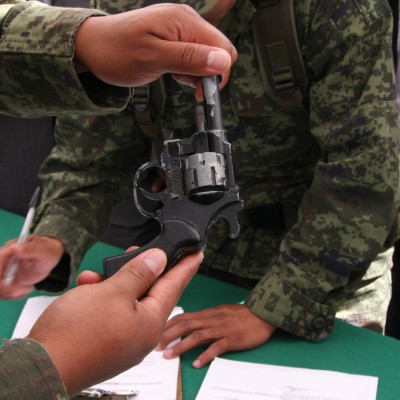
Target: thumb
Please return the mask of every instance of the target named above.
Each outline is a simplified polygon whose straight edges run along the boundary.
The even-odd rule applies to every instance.
[[[128,262],[114,275],[102,283],[112,285],[113,290],[124,292],[137,299],[143,296],[149,289],[155,281],[161,274],[166,266],[167,258],[165,253],[159,249],[149,249]]]
[[[92,284],[101,282],[105,279],[104,278],[102,274],[87,270],[82,272],[77,276],[76,281],[77,286],[81,286],[87,284]]]
[[[165,41],[160,52],[166,54],[159,57],[163,64],[163,70],[179,74],[186,74],[198,76],[223,75],[229,75],[229,71],[232,63],[232,56],[225,50],[218,48],[196,43],[176,42],[171,42]]]

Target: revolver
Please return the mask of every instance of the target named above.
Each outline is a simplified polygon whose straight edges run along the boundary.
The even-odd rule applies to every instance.
[[[239,195],[239,188],[235,182],[231,146],[227,140],[223,126],[217,76],[202,78],[204,101],[195,107],[196,131],[190,138],[169,140],[164,141],[163,149],[159,161],[148,162],[138,169],[134,178],[133,195],[137,208],[144,216],[157,219],[161,227],[159,235],[147,244],[136,250],[117,256],[105,258],[103,264],[105,277],[108,278],[118,271],[124,264],[146,250],[152,248],[160,248],[167,254],[167,272],[178,260],[187,255],[205,249],[208,229],[221,217],[228,222],[230,231],[229,237],[234,238],[239,235],[240,229],[237,214],[244,204]],[[160,167],[165,175],[165,189],[155,193],[147,191],[139,184],[146,170]],[[148,211],[139,203],[143,196],[160,205],[155,211]]]

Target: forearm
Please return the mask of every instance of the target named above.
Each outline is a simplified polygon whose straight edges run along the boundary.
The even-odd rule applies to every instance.
[[[52,270],[48,277],[35,285],[36,289],[51,292],[61,292],[69,287],[76,272],[84,256],[90,247],[100,239],[100,233],[98,237],[92,233],[83,225],[79,219],[80,213],[77,218],[71,219],[69,213],[61,206],[47,208],[45,213],[41,215],[40,220],[33,233],[39,236],[43,236],[55,238],[62,243],[64,253],[58,263]]]
[[[88,18],[92,16],[102,16],[106,14],[96,10],[49,7],[42,3],[29,1],[17,4],[10,8],[0,20],[2,27],[0,42],[0,57],[2,90],[0,96],[0,109],[2,113],[13,115],[30,117],[60,114],[67,112],[81,112],[94,113],[113,112],[121,109],[126,105],[129,95],[129,89],[119,88],[104,83],[88,72],[84,74],[77,74],[75,65],[75,48],[75,38],[81,24]]]
[[[102,237],[106,230],[113,205],[132,198],[132,181],[133,169],[149,158],[150,144],[140,132],[138,127],[135,123],[132,109],[128,106],[123,112],[102,116],[89,117],[78,115],[71,117],[58,117],[55,133],[56,145],[48,158],[41,167],[39,175],[42,182],[43,190],[41,202],[34,225],[34,234],[55,237],[64,244],[65,255],[57,269],[43,284],[51,284],[57,290],[52,281],[62,272],[64,285],[68,285],[87,250]]]
[[[75,193],[66,195],[66,198],[57,198],[45,199],[44,203],[38,211],[38,220],[35,226],[33,233],[39,236],[46,236],[55,238],[63,244],[64,250],[64,254],[60,261],[45,280],[36,285],[37,289],[53,292],[58,292],[67,288],[70,284],[84,256],[90,247],[98,241],[105,232],[111,210],[111,206],[108,195],[101,193],[100,187],[98,193],[82,188]]]
[[[281,328],[311,340],[321,340],[333,330],[335,314],[341,305],[346,294],[350,294],[377,255],[384,250],[399,204],[399,153],[394,91],[394,78],[390,47],[391,27],[387,12],[383,8],[380,15],[373,13],[360,14],[358,10],[350,8],[333,24],[323,20],[320,14],[315,20],[317,32],[310,32],[310,40],[305,47],[309,67],[314,69],[310,92],[310,128],[321,149],[321,158],[315,168],[313,182],[303,198],[297,223],[281,243],[279,256],[273,262],[273,267],[253,291],[247,300],[247,305],[258,315]],[[330,44],[321,48],[325,42]]]
[[[45,399],[54,399],[65,400],[69,399],[66,389],[55,366],[46,350],[38,343],[32,340],[23,339],[10,341],[0,348],[0,377],[1,397],[5,399],[34,400]]]
[[[399,196],[397,186],[398,176],[398,148],[394,140],[393,128],[384,118],[377,116],[389,113],[382,108],[373,119],[375,123],[386,127],[387,136],[382,134],[370,142],[366,139],[365,144],[368,150],[340,162],[321,163],[316,172],[312,186],[301,203],[299,220],[296,225],[286,236],[280,247],[280,256],[275,260],[273,269],[254,290],[246,303],[258,315],[277,326],[311,340],[320,340],[333,330],[335,315],[346,295],[351,294],[352,288],[365,273],[378,254],[385,249],[387,239],[397,211]],[[375,271],[376,277],[386,272],[383,265],[383,271]],[[393,112],[388,112],[393,116],[388,120],[395,120]]]

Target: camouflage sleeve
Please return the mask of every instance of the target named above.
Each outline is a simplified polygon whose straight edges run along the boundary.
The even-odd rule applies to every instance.
[[[41,345],[33,340],[23,339],[19,340],[7,341],[0,349],[0,376],[1,398],[6,399],[32,400],[47,399],[68,400],[69,396],[58,372],[49,355]]]
[[[133,108],[129,106],[123,112],[102,116],[82,116],[58,117],[55,132],[55,145],[51,153],[42,166],[39,175],[42,182],[43,192],[41,202],[35,221],[34,234],[55,237],[62,241],[65,247],[65,256],[47,279],[37,285],[38,290],[59,291],[67,287],[85,253],[96,241],[100,240],[107,227],[113,204],[132,198],[133,171],[150,157],[150,144],[135,124]]]
[[[281,243],[280,252],[273,267],[248,296],[246,303],[256,314],[281,328],[310,340],[319,340],[327,336],[334,328],[335,313],[342,301],[345,292],[364,275],[370,264],[383,249],[398,208],[399,200],[399,144],[394,86],[394,74],[391,47],[391,19],[389,7],[385,1],[351,1],[340,0],[311,2],[316,11],[311,18],[303,49],[312,80],[310,86],[310,129],[322,149],[322,156],[316,167],[312,184],[302,200],[298,222]]]
[[[111,14],[115,14],[132,10],[138,9],[160,3],[166,2],[162,0],[91,0],[91,7],[99,9]],[[205,14],[213,8],[218,2],[218,0],[175,0],[174,3],[188,4],[193,8],[201,15]]]
[[[117,112],[125,106],[129,97],[129,89],[116,87],[102,82],[90,73],[76,74],[74,67],[74,36],[81,23],[87,18],[93,16],[105,16],[103,12],[95,10],[52,7],[33,1],[23,2],[13,5],[0,0],[0,79],[1,83],[0,100],[0,112],[10,115],[31,117],[60,114],[72,111],[90,113]]]

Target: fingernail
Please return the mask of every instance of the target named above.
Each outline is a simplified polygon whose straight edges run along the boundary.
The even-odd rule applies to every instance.
[[[200,368],[201,367],[201,363],[200,360],[196,360],[192,363],[192,367],[196,368]]]
[[[220,70],[221,70],[225,69],[228,63],[228,58],[229,56],[223,51],[219,51],[211,50],[208,56],[207,62],[207,66],[213,69]]]
[[[164,252],[158,249],[155,249],[146,254],[144,261],[150,270],[154,272],[156,274],[160,273],[165,267],[166,261],[166,256]]]
[[[174,357],[174,354],[172,349],[167,349],[169,350],[164,351],[163,356],[164,354],[164,358],[169,359]]]

